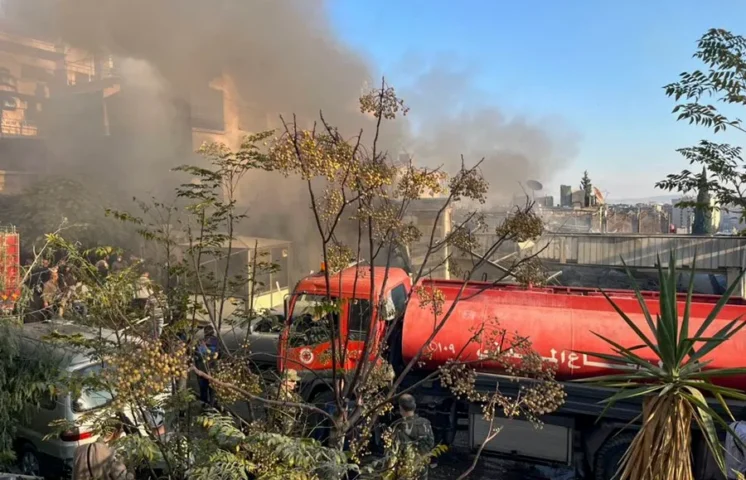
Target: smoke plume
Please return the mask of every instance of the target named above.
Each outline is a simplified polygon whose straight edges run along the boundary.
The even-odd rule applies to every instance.
[[[411,139],[411,150],[418,162],[432,166],[441,166],[450,173],[457,171],[463,158],[468,167],[481,160],[480,169],[490,185],[489,198],[491,204],[511,201],[514,195],[523,195],[527,180],[550,181],[555,173],[567,165],[577,153],[577,136],[566,128],[560,119],[546,119],[532,121],[524,117],[509,117],[489,100],[490,95],[476,87],[474,82],[477,72],[457,67],[455,60],[443,58],[420,66],[410,58],[404,75],[411,79],[403,91],[403,95],[416,113],[416,128]]]
[[[124,87],[117,104],[117,131],[131,134],[103,140],[89,133],[100,130],[100,108],[93,102],[89,113],[77,103],[59,103],[47,112],[49,150],[55,154],[54,168],[84,173],[88,181],[113,183],[121,192],[152,191],[174,182],[168,168],[190,161],[189,120],[179,101],[198,102],[209,83],[222,76],[233,83],[232,96],[226,103],[235,107],[238,125],[243,131],[259,131],[278,126],[278,116],[297,114],[300,121],[314,121],[322,109],[327,120],[349,135],[361,128],[372,128],[371,120],[359,114],[357,100],[365,84],[375,86],[377,74],[362,55],[349,49],[334,35],[323,1],[303,0],[5,0],[8,16],[29,32],[55,39],[96,54],[109,53],[125,61],[120,64]],[[534,125],[520,119],[508,119],[497,109],[483,106],[468,77],[441,67],[436,63],[416,76],[405,89],[405,100],[412,106],[417,134],[412,136],[409,123],[400,121],[387,128],[384,144],[395,154],[406,145],[418,163],[431,165],[442,164],[452,171],[463,153],[471,160],[487,157],[482,169],[497,192],[530,178],[547,180],[573,152],[574,140],[555,139],[543,125]],[[303,185],[261,172],[246,180],[244,199],[251,215],[246,234],[279,238],[293,240],[299,263],[315,253],[302,251],[316,235]],[[91,122],[80,121],[81,114]]]

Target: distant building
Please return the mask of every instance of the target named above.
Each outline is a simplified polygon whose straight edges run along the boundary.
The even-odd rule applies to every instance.
[[[720,229],[722,213],[719,209],[715,209],[711,211],[711,224],[712,226],[711,231],[714,233],[718,232]],[[713,197],[711,200],[711,206],[715,207],[719,205]]]
[[[694,209],[690,207],[681,207],[677,205],[680,202],[687,201],[691,201],[692,199],[688,197],[682,197],[672,201],[672,207],[671,224],[673,224],[676,229],[677,233],[684,233],[688,234],[691,233],[691,229],[694,221]]]
[[[727,212],[721,212],[721,218],[719,231],[725,233],[735,233],[746,229],[746,223],[742,222],[742,211],[732,209]]]
[[[572,207],[573,205],[572,191],[572,187],[568,185],[560,185],[560,207]]]
[[[548,196],[540,197],[536,199],[536,203],[541,206],[549,208],[553,208],[554,206],[554,197],[549,195]]]
[[[639,233],[653,235],[657,234],[670,233],[670,215],[660,205],[650,204],[638,204],[634,205],[618,204],[613,204],[606,207],[606,233]]]
[[[585,191],[579,189],[572,192],[572,199],[571,206],[574,208],[581,208],[592,207],[596,206],[596,197],[591,195],[590,201],[590,205],[586,205],[586,198]]]
[[[671,222],[678,233],[690,234],[692,231],[696,209],[691,207],[678,207],[677,203],[684,201],[694,201],[694,197],[682,197],[671,201],[672,205]],[[721,212],[714,208],[710,213],[712,227],[711,231],[716,232],[721,230]],[[718,206],[716,201],[713,197],[710,201],[710,206],[714,207]]]

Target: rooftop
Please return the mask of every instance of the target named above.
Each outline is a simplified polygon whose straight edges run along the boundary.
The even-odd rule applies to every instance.
[[[68,368],[91,363],[92,360],[89,353],[83,349],[67,345],[54,344],[44,339],[54,333],[65,336],[75,336],[79,335],[86,339],[91,340],[96,338],[113,339],[115,334],[113,330],[103,329],[98,331],[94,328],[69,322],[47,321],[41,322],[24,324],[22,330],[21,337],[37,342],[36,347],[29,345],[25,348],[33,349],[35,353],[39,347],[45,348],[49,354],[60,357],[60,362],[66,363]]]

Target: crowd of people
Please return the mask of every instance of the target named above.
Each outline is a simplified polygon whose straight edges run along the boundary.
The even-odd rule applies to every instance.
[[[55,318],[66,318],[85,317],[88,312],[86,297],[89,290],[78,274],[68,264],[67,259],[63,257],[55,262],[47,258],[43,258],[34,265],[32,260],[27,261],[27,266],[30,270],[27,276],[25,285],[30,296],[27,309],[24,313],[24,323],[30,323],[48,320]],[[142,261],[133,256],[127,263],[121,255],[109,259],[102,259],[96,262],[95,267],[100,281],[105,281],[110,274],[116,274],[131,266],[141,265]],[[153,292],[148,273],[143,271],[135,286],[132,307],[144,309],[148,301],[153,296]]]
[[[84,285],[75,276],[64,260],[52,265],[50,260],[45,258],[37,265],[32,267],[25,284],[30,294],[30,299],[24,318],[25,323],[36,322],[64,316],[66,307],[75,305],[78,309],[85,303],[81,301],[83,294]]]

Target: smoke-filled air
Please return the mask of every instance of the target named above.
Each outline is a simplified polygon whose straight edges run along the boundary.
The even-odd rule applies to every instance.
[[[336,37],[323,1],[253,0],[5,0],[8,17],[20,27],[94,53],[111,53],[117,58],[122,82],[131,93],[120,100],[118,128],[138,134],[127,136],[127,142],[89,135],[97,118],[89,123],[78,121],[66,121],[69,104],[50,108],[46,117],[48,135],[47,146],[55,160],[48,169],[84,170],[88,178],[129,195],[132,191],[155,192],[176,181],[169,168],[189,161],[190,152],[196,145],[184,141],[189,121],[180,105],[199,102],[209,83],[220,77],[233,83],[233,96],[225,104],[236,105],[240,130],[259,131],[279,126],[279,114],[288,117],[295,112],[303,122],[316,119],[321,109],[328,120],[350,134],[362,127],[373,127],[360,113],[356,102],[365,86],[378,84],[382,74],[361,54],[352,50]],[[419,71],[402,72],[406,83],[397,89],[412,108],[410,117],[386,128],[385,145],[395,156],[406,150],[420,165],[444,165],[448,171],[459,165],[461,153],[471,162],[486,157],[482,167],[496,198],[515,191],[529,177],[546,182],[574,155],[576,140],[553,123],[536,123],[504,115],[498,107],[485,103],[474,87],[469,71],[453,71],[446,60],[431,62]],[[286,238],[300,246],[313,230],[304,189],[270,174],[258,174],[246,180],[244,194],[251,218],[247,233],[258,236]],[[397,87],[395,77],[387,78]],[[92,118],[101,113],[92,109]]]
[[[402,93],[416,115],[415,127],[410,138],[412,153],[418,161],[430,165],[442,165],[451,172],[461,167],[461,154],[468,164],[482,160],[480,167],[490,185],[490,203],[499,203],[512,200],[514,195],[523,195],[526,180],[551,181],[554,174],[567,166],[577,153],[578,138],[559,118],[545,118],[535,122],[521,116],[510,116],[488,99],[489,95],[475,85],[476,70],[461,66],[452,58],[442,57],[433,61],[420,61],[414,56],[407,60],[403,73],[412,80],[403,85]]]

